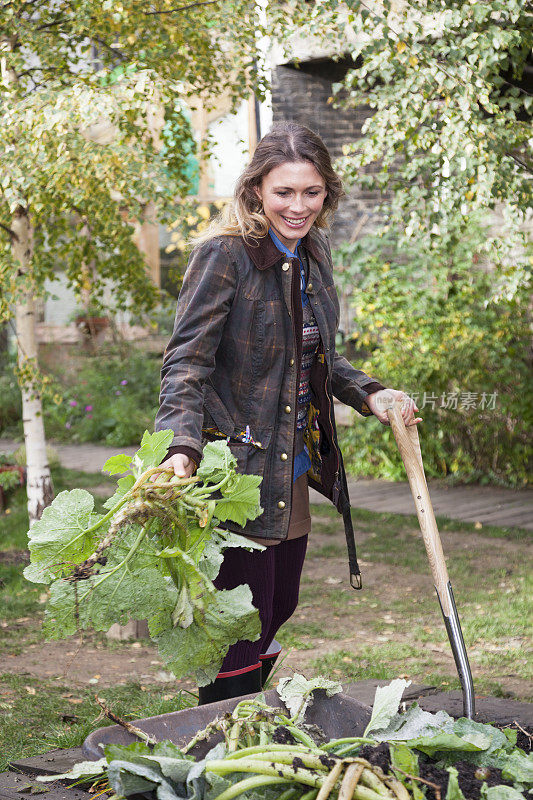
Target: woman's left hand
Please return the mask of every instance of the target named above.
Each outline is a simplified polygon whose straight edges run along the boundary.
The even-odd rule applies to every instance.
[[[383,389],[368,395],[365,399],[366,404],[372,412],[379,420],[382,424],[389,425],[387,409],[391,407],[393,401],[402,401],[401,412],[406,426],[416,425],[423,420],[419,417],[415,417],[415,411],[419,411],[414,400],[408,396],[405,392],[391,389]]]

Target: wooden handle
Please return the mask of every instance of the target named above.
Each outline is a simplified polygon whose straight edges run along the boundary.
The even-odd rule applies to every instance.
[[[430,498],[424,471],[418,434],[416,426],[406,427],[401,412],[401,401],[394,401],[393,405],[388,409],[388,416],[406,471],[414,501],[419,522],[434,581],[435,586],[439,596],[444,614],[450,617],[451,610],[446,589],[449,579],[441,542]]]

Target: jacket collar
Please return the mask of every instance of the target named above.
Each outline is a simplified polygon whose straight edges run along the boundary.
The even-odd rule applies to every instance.
[[[246,251],[253,262],[258,269],[262,270],[266,269],[281,260],[284,256],[278,249],[268,233],[265,237],[258,239],[249,237],[243,240]],[[321,254],[318,246],[314,238],[314,233],[312,228],[302,239],[301,244],[316,260],[320,260]]]

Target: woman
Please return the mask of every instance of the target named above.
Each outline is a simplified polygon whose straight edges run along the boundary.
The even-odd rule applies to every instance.
[[[333,395],[365,416],[375,414],[383,424],[388,424],[386,409],[393,399],[402,399],[402,415],[407,424],[416,424],[414,401],[400,391],[388,390],[335,352],[339,310],[328,238],[323,231],[343,192],[341,182],[332,168],[329,153],[320,138],[305,126],[286,123],[277,125],[259,142],[253,157],[237,182],[232,206],[198,242],[191,255],[178,302],[174,330],[164,356],[160,402],[155,429],[171,428],[176,434],[163,466],[172,466],[177,476],[191,476],[200,462],[203,443],[221,437],[226,438],[241,471],[262,475],[261,498],[262,514],[243,528],[229,523],[227,527],[267,545],[263,551],[228,548],[215,586],[222,590],[248,582],[261,617],[262,633],[258,642],[242,641],[230,647],[217,680],[200,690],[200,704],[259,690],[279,650],[273,637],[297,606],[300,576],[311,526],[308,490],[309,484],[332,501],[344,517],[352,586],[359,580],[345,475],[337,439],[333,410]]]

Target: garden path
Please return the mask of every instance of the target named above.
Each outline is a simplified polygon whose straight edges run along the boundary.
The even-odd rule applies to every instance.
[[[455,486],[444,485],[441,481],[430,481],[428,485],[435,515],[469,522],[506,527],[517,527],[533,530],[533,489],[514,489],[492,486],[467,485]],[[371,479],[348,479],[351,506],[373,511],[406,514],[414,514],[414,506],[408,483]],[[99,472],[106,460],[117,452],[117,448],[88,443],[71,445],[51,443],[63,467],[89,472]],[[11,453],[21,444],[12,440],[0,438],[0,453]],[[311,503],[327,502],[318,492],[310,490]],[[121,452],[133,455],[135,447],[120,448]]]

